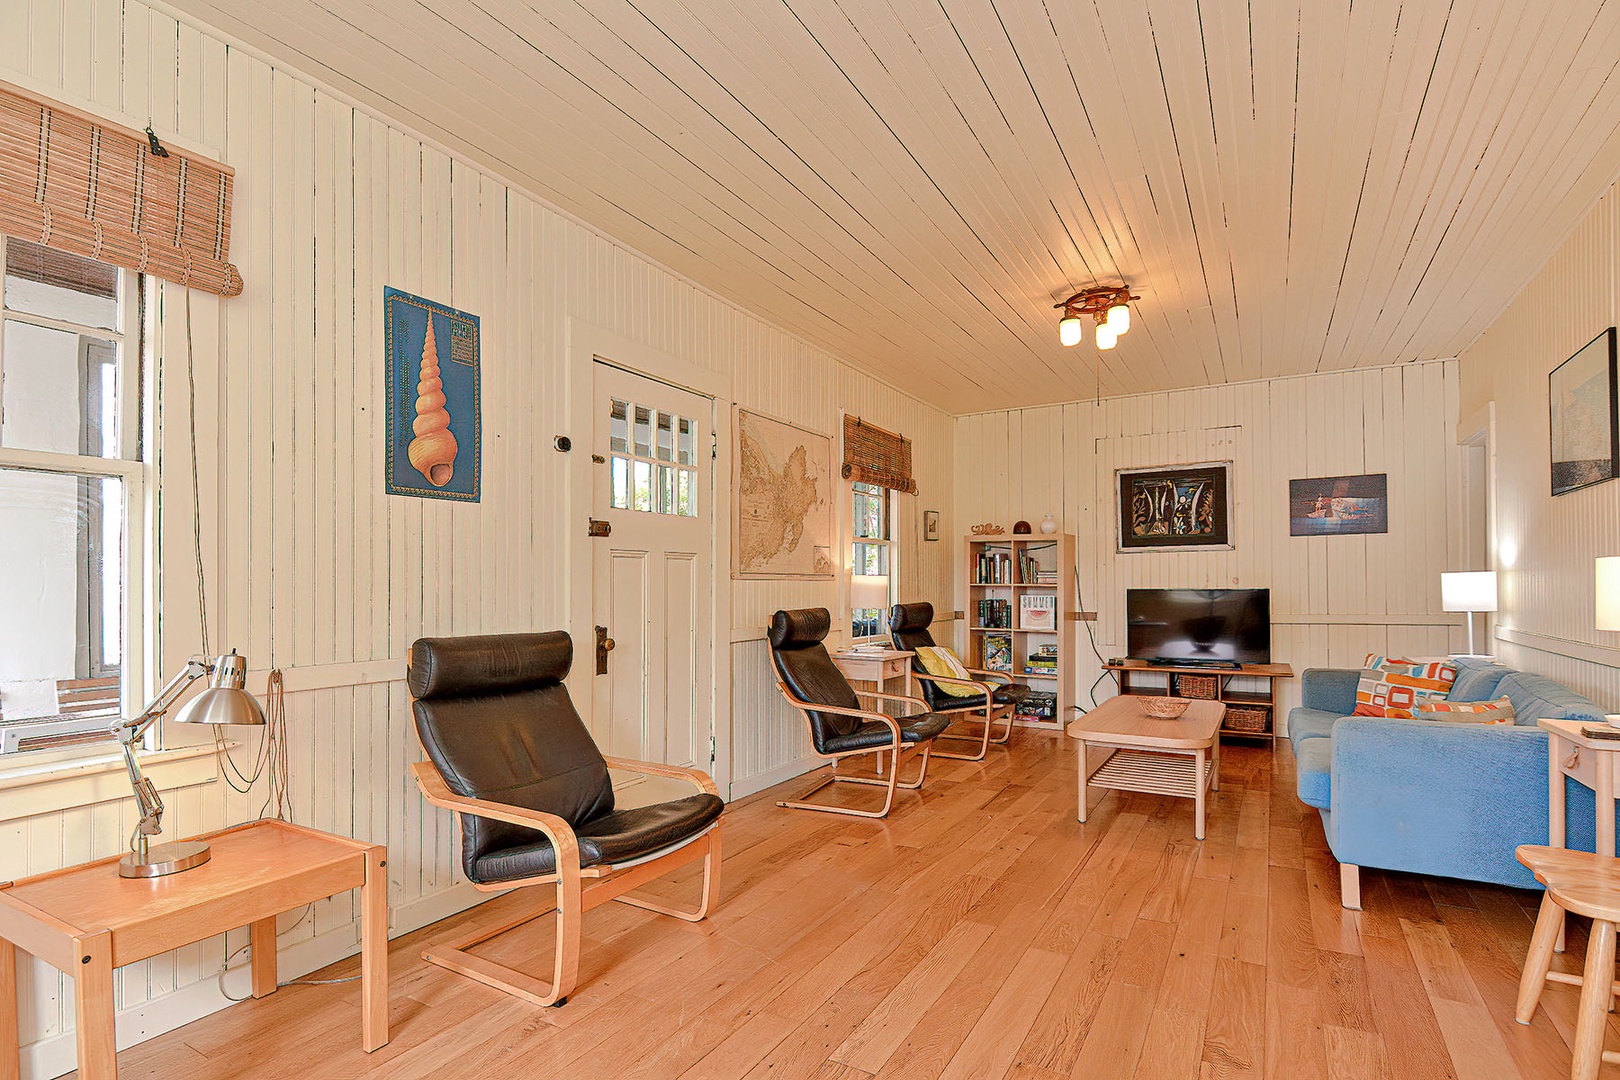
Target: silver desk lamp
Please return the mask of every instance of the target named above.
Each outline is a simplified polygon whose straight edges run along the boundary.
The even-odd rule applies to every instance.
[[[160,833],[164,806],[155,787],[140,768],[134,751],[147,730],[163,716],[195,680],[211,674],[210,686],[182,708],[175,717],[176,723],[262,726],[267,722],[257,700],[245,690],[246,660],[234,651],[207,661],[201,657],[190,657],[184,669],[168,682],[136,718],[116,721],[110,729],[122,745],[123,755],[141,815],[134,837],[134,848],[119,861],[119,876],[127,878],[159,877],[187,870],[209,861],[209,845],[200,841],[180,841],[151,846],[148,839]]]

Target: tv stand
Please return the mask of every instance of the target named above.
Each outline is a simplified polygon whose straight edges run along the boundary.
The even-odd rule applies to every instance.
[[[1218,700],[1227,705],[1227,717],[1221,729],[1224,735],[1274,740],[1276,732],[1276,680],[1294,677],[1293,669],[1286,663],[1252,664],[1219,661],[1201,662],[1124,659],[1111,661],[1104,668],[1117,674],[1121,694],[1148,696],[1185,696]],[[1178,686],[1183,675],[1215,682],[1214,693],[1192,692],[1207,689],[1190,681],[1186,686]],[[1152,681],[1144,682],[1132,676],[1147,675]],[[1239,681],[1246,685],[1234,686]]]

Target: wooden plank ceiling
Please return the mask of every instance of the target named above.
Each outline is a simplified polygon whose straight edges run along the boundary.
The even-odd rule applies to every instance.
[[[1620,5],[1594,0],[1200,0],[257,0],[170,0],[180,8],[420,129],[739,304],[940,407],[961,412],[1456,355],[1491,323],[1620,170]],[[1081,286],[1125,280],[1141,294],[1132,331],[1112,353],[1058,345],[1053,301]]]

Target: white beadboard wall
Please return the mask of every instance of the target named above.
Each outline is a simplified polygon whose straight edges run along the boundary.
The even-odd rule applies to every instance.
[[[1497,322],[1460,356],[1462,416],[1468,423],[1494,401],[1496,482],[1494,561],[1499,574],[1500,610],[1496,618],[1497,650],[1505,662],[1556,678],[1608,708],[1620,708],[1620,634],[1595,630],[1594,558],[1620,554],[1620,483],[1609,482],[1556,497],[1550,494],[1548,376],[1553,369],[1606,328],[1620,322],[1620,189],[1611,188]]]
[[[564,519],[566,458],[550,445],[557,432],[588,440],[589,418],[564,415],[568,320],[578,319],[728,377],[735,402],[837,436],[846,410],[912,437],[921,497],[903,497],[897,518],[901,593],[949,604],[952,546],[920,543],[921,508],[939,509],[951,531],[952,419],[747,314],[539,201],[217,34],[135,0],[0,0],[0,76],[119,121],[218,155],[237,170],[232,254],[247,284],[238,299],[191,298],[202,449],[203,531],[214,647],[240,649],[258,673],[275,664],[287,673],[293,810],[296,821],[388,844],[393,931],[402,933],[478,901],[456,870],[454,832],[447,815],[425,809],[404,771],[418,753],[401,675],[408,642],[419,636],[559,627],[567,624],[563,551],[584,526]],[[477,507],[383,496],[382,288],[390,284],[482,316],[485,489]],[[843,608],[840,583],[736,582],[731,593],[731,705],[733,791],[753,790],[807,768],[802,724],[781,705],[767,673],[762,628],[774,608],[815,604]],[[152,315],[161,391],[157,445],[162,520],[157,554],[164,671],[198,648],[186,451],[184,292],[168,287]],[[120,1044],[124,1046],[223,1006],[213,982],[226,950],[217,938],[119,971]],[[0,822],[0,881],[122,851],[134,819],[126,798]],[[72,1067],[72,984],[32,960],[21,972],[25,1076],[54,1076]],[[357,921],[349,895],[283,920],[283,973],[305,971],[355,950]],[[214,783],[167,792],[171,836],[217,828],[254,817],[262,801]]]
[[[1312,666],[1359,666],[1366,652],[1440,654],[1463,646],[1460,618],[1439,612],[1439,574],[1447,567],[1456,508],[1451,494],[1456,468],[1454,428],[1458,394],[1456,363],[1447,361],[1271,380],[958,417],[956,424],[956,519],[962,523],[1031,521],[1052,512],[1076,538],[1082,609],[1097,612],[1096,647],[1103,658],[1125,654],[1124,594],[1129,587],[1266,587],[1272,591],[1273,657],[1301,671]],[[1116,469],[1232,460],[1234,550],[1178,553],[1116,552]],[[1390,531],[1386,536],[1290,537],[1288,480],[1369,472],[1389,475]],[[1103,671],[1082,630],[1077,649],[1076,701],[1089,706],[1091,687]],[[1280,684],[1283,717],[1299,696],[1298,679]],[[1115,692],[1112,679],[1096,687],[1099,701]],[[957,610],[965,603],[963,584],[956,583]]]

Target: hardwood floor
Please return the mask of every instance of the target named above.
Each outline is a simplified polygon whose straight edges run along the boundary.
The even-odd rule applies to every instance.
[[[734,805],[729,811],[721,902],[709,921],[694,926],[615,904],[587,915],[580,990],[563,1010],[538,1009],[422,963],[423,943],[516,909],[510,896],[392,943],[392,1042],[372,1056],[360,1051],[356,986],[286,987],[268,999],[242,1004],[121,1053],[122,1077],[474,1077],[795,1078],[1159,1078],[1272,1077],[1281,1080],[1418,1080],[1567,1077],[1578,991],[1550,986],[1531,1027],[1513,1022],[1516,986],[1540,894],[1364,870],[1362,913],[1338,906],[1338,876],[1316,814],[1295,799],[1290,752],[1228,744],[1204,842],[1193,840],[1191,801],[1107,792],[1083,827],[1075,819],[1075,753],[1067,740],[1022,732],[983,763],[935,762],[923,793],[901,793],[887,822],[782,810],[772,803],[811,786],[804,777]],[[546,964],[545,923],[480,947],[505,961]],[[1586,925],[1572,918],[1569,950],[1554,966],[1578,972]],[[317,977],[352,973],[351,959]],[[695,891],[690,878],[663,892]]]

